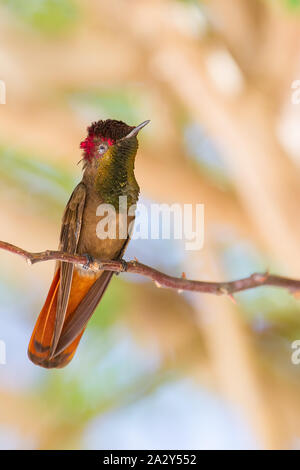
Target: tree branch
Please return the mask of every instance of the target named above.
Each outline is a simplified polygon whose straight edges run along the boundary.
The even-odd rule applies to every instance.
[[[179,278],[168,275],[141,263],[136,260],[129,261],[121,260],[103,260],[89,259],[84,255],[74,255],[59,251],[47,250],[43,252],[35,253],[29,252],[21,248],[6,242],[0,240],[0,249],[16,254],[24,258],[31,265],[40,262],[51,260],[57,260],[75,264],[79,264],[95,271],[102,270],[117,272],[125,272],[138,274],[149,278],[155,282],[158,287],[164,287],[178,290],[179,291],[189,291],[214,294],[219,295],[231,295],[238,292],[262,286],[271,286],[284,288],[293,293],[300,291],[300,280],[283,277],[275,275],[271,275],[267,272],[263,273],[255,273],[245,278],[233,281],[225,282],[213,282],[199,281],[186,279],[184,274]]]

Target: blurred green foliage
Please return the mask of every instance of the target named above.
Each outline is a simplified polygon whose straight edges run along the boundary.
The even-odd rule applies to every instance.
[[[38,31],[47,34],[56,34],[68,31],[74,24],[78,17],[78,12],[77,5],[71,0],[0,0],[6,6],[23,21]]]
[[[202,0],[176,0],[180,3],[193,4],[197,4],[202,3]]]
[[[46,163],[45,159],[30,155],[24,151],[20,151],[13,148],[0,145],[0,178],[2,189],[6,186],[11,190],[13,189],[17,192],[25,193],[32,196],[34,206],[43,207],[52,214],[62,210],[72,191],[75,185],[75,175],[73,175],[64,167]]]
[[[296,11],[300,11],[300,0],[283,0],[284,5],[290,10],[293,11],[298,10]]]

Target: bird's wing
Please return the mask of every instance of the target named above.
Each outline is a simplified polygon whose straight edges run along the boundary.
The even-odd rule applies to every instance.
[[[54,355],[54,357],[58,355],[68,347],[84,329],[95,310],[101,299],[114,273],[110,271],[104,271],[91,287],[74,312],[69,322],[67,320],[60,337]],[[122,258],[132,234],[129,234],[125,242],[116,259]]]
[[[86,197],[86,188],[85,184],[81,182],[75,188],[66,206],[64,214],[63,214],[60,238],[59,250],[72,254],[76,253],[78,243],[81,230],[82,220]],[[53,339],[51,347],[50,356],[52,356],[58,343],[60,337],[64,322],[69,299],[74,267],[74,263],[59,262],[58,267],[60,267],[60,278],[57,305]]]

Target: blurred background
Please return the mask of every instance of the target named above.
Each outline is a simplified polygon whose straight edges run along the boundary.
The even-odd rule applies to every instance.
[[[109,0],[0,0],[0,79],[6,83],[6,104],[0,104],[0,238],[32,251],[57,248],[62,212],[73,188],[81,177],[79,142],[85,137],[86,127],[91,121],[106,118],[122,119],[132,126],[151,118],[151,125],[141,132],[136,168],[142,202],[199,203],[205,204],[205,245],[199,252],[187,252],[179,240],[133,240],[126,254],[165,272],[202,280],[229,280],[267,269],[292,277],[300,278],[300,134],[299,129],[300,107],[292,84],[300,78],[300,0]],[[300,448],[300,366],[291,364],[292,341],[300,338],[300,301],[281,289],[261,288],[235,295],[236,305],[227,298],[183,293],[162,289],[142,278],[126,275],[115,277],[89,325],[72,363],[64,370],[46,370],[36,367],[27,358],[27,346],[33,326],[48,291],[54,268],[52,261],[30,267],[16,256],[0,252],[0,339],[6,343],[6,365],[0,365],[0,449],[211,449]]]

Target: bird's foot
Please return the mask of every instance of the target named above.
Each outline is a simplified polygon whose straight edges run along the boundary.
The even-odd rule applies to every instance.
[[[83,269],[86,270],[92,271],[96,273],[100,270],[102,269],[102,264],[99,260],[95,260],[92,256],[88,254],[84,254],[83,257],[84,255],[86,259],[86,263],[82,265]]]
[[[123,259],[120,259],[122,260],[118,260],[120,261],[122,265],[122,269],[118,272],[115,274],[119,275],[121,271],[122,272],[126,272],[128,268],[128,266],[127,262]]]
[[[87,254],[83,254],[83,255],[86,259],[86,263],[82,265],[83,269],[87,270],[91,269],[91,265],[92,266],[94,262],[94,258],[91,255]]]

